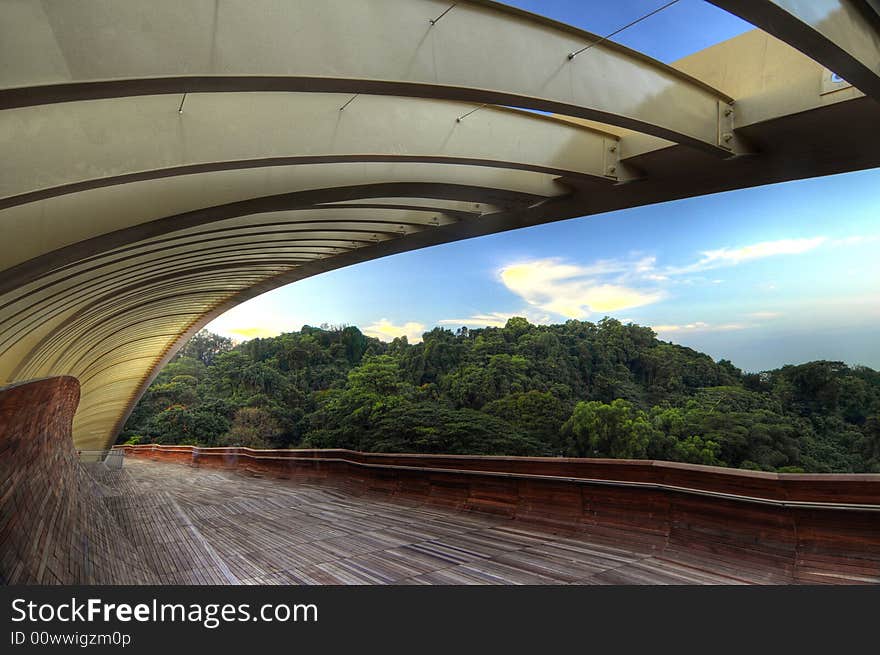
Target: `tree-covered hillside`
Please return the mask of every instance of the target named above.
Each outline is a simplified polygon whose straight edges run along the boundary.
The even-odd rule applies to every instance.
[[[822,360],[755,374],[744,374],[727,360],[717,361],[692,349],[657,340],[652,329],[605,318],[596,324],[572,320],[560,325],[532,325],[522,318],[511,318],[503,328],[446,330],[437,327],[412,346],[403,337],[387,344],[365,336],[356,328],[304,328],[275,338],[251,340],[233,348],[229,340],[204,332],[197,334],[154,381],[127,422],[119,441],[263,447],[336,447],[385,452],[591,456],[659,459],[777,471],[838,472],[880,472],[880,371]]]

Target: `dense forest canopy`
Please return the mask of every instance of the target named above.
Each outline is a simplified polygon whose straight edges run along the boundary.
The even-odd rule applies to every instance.
[[[572,320],[560,325],[533,325],[522,318],[511,318],[503,328],[430,330],[419,344],[409,344],[404,336],[388,343],[364,336],[356,327],[304,327],[301,331],[239,344],[204,331],[196,335],[156,378],[126,423],[119,442],[268,447],[337,447],[380,452],[529,455],[658,459],[784,472],[880,472],[880,371],[831,361],[817,361],[759,373],[743,373],[731,363],[656,338],[652,329],[607,318],[595,323]]]

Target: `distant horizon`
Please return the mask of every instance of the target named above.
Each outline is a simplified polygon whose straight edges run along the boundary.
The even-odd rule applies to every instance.
[[[827,361],[842,362],[851,368],[862,366],[875,370],[880,371],[880,366],[872,365],[859,361],[848,360],[844,358],[828,356],[798,361],[786,361],[780,364],[757,369],[740,366],[736,360],[727,356],[714,354],[688,344],[681,343],[671,339],[665,339],[659,336],[653,326],[622,320],[610,315],[595,319],[582,319],[586,322],[596,324],[605,318],[618,320],[625,325],[632,324],[641,327],[652,328],[658,341],[694,350],[711,357],[714,361],[727,360],[745,373],[759,373],[778,369],[788,365],[796,366],[816,361]],[[354,326],[366,336],[376,338],[389,344],[394,338],[384,338],[365,332],[363,328],[355,323],[347,322],[333,322],[323,321],[319,323],[303,323],[299,328],[286,330],[275,335],[247,337],[220,335],[232,339],[233,347],[255,339],[275,338],[284,334],[299,333],[306,327],[321,329],[330,331]],[[491,327],[504,327],[502,326],[483,326],[477,327],[445,325],[436,325],[423,329],[423,334],[438,328],[446,329],[454,333],[463,327],[473,330],[479,330]],[[557,325],[563,325],[565,321],[551,323],[531,324],[548,326]],[[413,344],[421,342],[421,336],[417,341],[410,340],[407,335],[399,335],[407,339],[408,343]],[[526,316],[513,316],[509,318],[522,318],[529,320]],[[213,332],[208,325],[205,329]]]

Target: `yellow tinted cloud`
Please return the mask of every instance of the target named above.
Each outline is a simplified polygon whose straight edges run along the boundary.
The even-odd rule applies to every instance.
[[[228,327],[223,331],[231,335],[237,336],[245,339],[264,338],[278,336],[281,332],[273,327],[265,326],[254,326],[250,327],[242,326],[240,327]]]
[[[395,325],[383,317],[377,322],[363,328],[362,332],[368,336],[374,337],[387,342],[391,341],[395,338],[405,336],[410,343],[420,342],[426,325],[416,322],[408,322],[402,325]]]
[[[665,295],[659,290],[646,291],[619,284],[604,283],[596,281],[596,269],[561,263],[553,258],[529,261],[508,266],[500,270],[500,278],[507,288],[521,297],[531,305],[564,317],[578,319],[586,317],[592,312],[612,312],[654,303],[662,299]]]
[[[238,340],[273,337],[296,328],[294,322],[290,318],[280,315],[272,305],[267,305],[264,297],[238,305],[215,319],[205,327],[212,332]]]

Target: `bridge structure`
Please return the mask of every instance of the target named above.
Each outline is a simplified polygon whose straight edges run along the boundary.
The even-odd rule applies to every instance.
[[[1,439],[10,443],[12,430],[62,429],[71,449],[106,450],[156,373],[195,332],[226,310],[265,291],[333,269],[418,248],[574,217],[735,189],[880,166],[880,11],[875,0],[711,0],[759,28],[668,65],[588,32],[488,0],[248,0],[157,0],[153,2],[3,0],[0,21],[0,314],[0,384],[8,385]],[[7,456],[3,479],[17,478]]]

